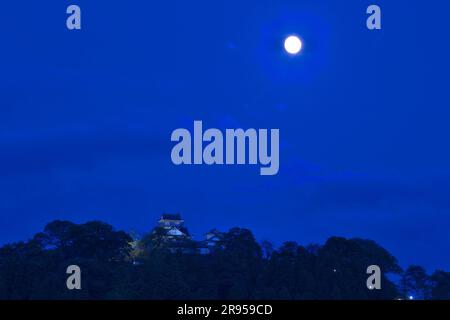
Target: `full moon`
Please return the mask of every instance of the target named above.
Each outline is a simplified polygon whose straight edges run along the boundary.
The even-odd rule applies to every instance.
[[[300,52],[302,47],[302,43],[298,36],[290,36],[285,39],[284,46],[285,50],[290,54],[294,55],[299,53]]]

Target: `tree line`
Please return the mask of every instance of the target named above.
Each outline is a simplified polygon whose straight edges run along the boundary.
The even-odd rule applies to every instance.
[[[429,276],[421,266],[411,266],[404,270],[399,266],[396,258],[372,240],[331,237],[322,245],[303,246],[293,242],[286,242],[276,249],[268,241],[258,243],[249,229],[233,228],[223,234],[223,238],[209,254],[187,254],[182,251],[174,252],[165,247],[157,233],[151,232],[138,241],[125,232],[116,230],[108,224],[99,221],[77,224],[67,221],[55,221],[48,224],[45,229],[26,242],[7,244],[0,248],[0,299],[222,299],[407,299],[412,296],[416,299],[450,299],[450,273],[439,269]],[[69,265],[78,265],[82,271],[82,290],[68,290],[66,286],[66,270]],[[366,268],[370,265],[379,265],[382,271],[381,290],[368,290],[366,283],[367,277]]]

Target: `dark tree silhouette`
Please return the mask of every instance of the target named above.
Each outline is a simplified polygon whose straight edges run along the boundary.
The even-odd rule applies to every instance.
[[[431,282],[431,295],[432,299],[437,300],[449,300],[450,298],[450,273],[440,270],[436,270],[431,276],[430,278]]]
[[[369,240],[332,237],[323,245],[311,245],[304,247],[294,242],[286,242],[276,250],[268,241],[258,244],[250,230],[236,227],[222,233],[212,248],[192,240],[185,229],[182,237],[171,237],[167,229],[156,228],[139,240],[133,239],[124,232],[115,230],[109,225],[99,221],[77,224],[66,221],[53,221],[29,241],[5,245],[0,248],[0,299],[393,299],[399,297],[399,291],[388,275],[399,274],[401,270],[393,256],[373,241]],[[430,278],[420,266],[411,266],[402,275],[399,288],[405,297],[412,291],[417,298],[450,299],[450,272],[436,271]],[[79,265],[82,271],[82,290],[67,290],[66,285],[66,270],[69,265]],[[382,290],[369,290],[366,285],[367,275],[366,270],[369,265],[378,265],[382,271]],[[200,249],[209,249],[205,253]]]
[[[412,297],[415,299],[429,299],[431,296],[431,280],[422,266],[413,265],[408,267],[402,275],[401,282],[401,290],[405,298]]]

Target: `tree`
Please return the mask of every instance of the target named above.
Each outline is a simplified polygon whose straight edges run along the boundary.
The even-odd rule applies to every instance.
[[[274,247],[272,243],[271,242],[267,240],[262,240],[260,247],[261,245],[262,254],[264,259],[270,259],[274,251]]]
[[[446,272],[441,270],[437,270],[430,276],[432,288],[431,291],[431,298],[434,300],[449,300],[450,298],[450,272]]]
[[[67,221],[55,221],[48,224],[42,232],[37,234],[29,241],[5,246],[0,249],[0,273],[3,277],[0,281],[0,296],[9,299],[71,299],[84,298],[99,299],[104,298],[109,290],[113,287],[116,280],[122,276],[118,274],[120,266],[128,263],[132,240],[124,231],[116,231],[109,225],[102,222],[90,222],[78,225]],[[76,265],[81,266],[83,289],[70,291],[65,288],[66,270],[69,265]]]
[[[316,278],[318,279],[319,295],[320,299],[394,299],[398,294],[394,284],[387,278],[386,274],[391,273],[398,273],[402,270],[398,265],[396,259],[386,250],[373,241],[361,239],[348,239],[336,237],[331,237],[318,252],[318,263],[316,269]],[[367,277],[366,270],[369,265],[378,265],[382,271],[382,290],[368,290],[366,286],[366,281]],[[329,296],[334,292],[339,292],[339,296]],[[335,288],[330,292],[329,287]]]
[[[42,233],[38,233],[33,239],[45,250],[55,251],[61,254],[65,257],[76,258],[95,258],[104,261],[123,261],[128,258],[132,248],[131,245],[133,240],[129,235],[122,231],[114,231],[112,226],[102,222],[96,221],[78,225],[67,221],[55,221],[48,224]]]
[[[0,248],[0,299],[24,299],[41,298],[46,296],[47,292],[54,292],[55,286],[51,283],[50,279],[57,279],[54,274],[48,272],[55,267],[55,263],[50,258],[46,256],[44,252],[37,242],[33,241],[22,242],[6,245]]]
[[[266,286],[273,288],[277,294],[276,298],[282,299],[288,297],[292,297],[289,299],[313,299],[316,293],[315,282],[313,273],[316,257],[301,246],[294,242],[285,242],[278,250],[273,253],[266,266],[263,279]]]
[[[429,299],[431,294],[431,287],[430,278],[423,267],[415,265],[410,265],[405,271],[402,276],[401,281],[401,288],[402,294],[406,297],[412,297],[415,299]]]
[[[217,288],[219,297],[223,299],[232,299],[244,297],[247,299],[254,298],[259,278],[263,264],[261,247],[259,246],[250,230],[241,228],[232,228],[222,236],[223,238],[218,245],[219,250],[215,250],[211,256],[213,260],[212,265],[218,279]],[[237,295],[237,288],[241,288],[241,293]]]
[[[205,256],[194,249],[197,244],[188,237],[166,237],[166,231],[157,228],[138,242],[122,231],[116,231],[108,224],[94,221],[79,225],[68,221],[55,221],[48,224],[43,231],[35,235],[30,241],[10,244],[0,247],[0,299],[392,299],[398,296],[397,287],[387,278],[386,273],[397,273],[401,271],[395,258],[386,250],[373,241],[360,239],[329,238],[323,246],[317,245],[304,247],[295,242],[286,242],[277,249],[267,242],[258,245],[250,229],[234,228],[222,234],[215,249]],[[410,266],[403,275],[400,283],[406,296],[409,292],[417,298],[450,299],[450,273],[438,270],[429,278],[424,269],[418,266]],[[82,273],[82,290],[66,290],[66,267],[73,264],[80,266]],[[369,290],[366,286],[367,275],[366,270],[369,265],[378,265],[382,272],[382,290]]]

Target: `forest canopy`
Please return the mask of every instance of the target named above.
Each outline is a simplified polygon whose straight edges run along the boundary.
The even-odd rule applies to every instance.
[[[396,258],[372,240],[331,237],[322,245],[302,245],[289,241],[277,248],[267,241],[258,243],[249,229],[233,228],[223,233],[219,241],[206,253],[186,249],[196,247],[190,239],[177,243],[178,249],[162,240],[157,227],[142,238],[135,239],[125,232],[115,230],[112,226],[99,221],[77,224],[67,221],[55,221],[50,223],[30,240],[6,245],[0,248],[0,299],[284,299],[409,299],[450,299],[450,273],[439,269],[429,276],[421,266],[411,266],[404,270],[399,266]],[[69,265],[78,265],[82,271],[82,290],[68,290],[66,286],[67,275],[66,270]],[[367,275],[366,270],[369,265],[379,265],[382,271],[381,290],[368,290],[366,285]]]

